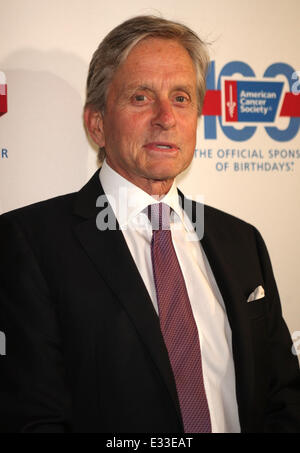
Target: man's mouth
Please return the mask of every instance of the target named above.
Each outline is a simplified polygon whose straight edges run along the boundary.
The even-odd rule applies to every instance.
[[[156,145],[158,148],[163,149],[169,149],[173,148],[169,145],[163,145],[160,144]]]
[[[178,151],[179,148],[174,144],[173,143],[159,142],[150,142],[152,143],[148,143],[144,146],[149,150],[154,150],[171,151]]]

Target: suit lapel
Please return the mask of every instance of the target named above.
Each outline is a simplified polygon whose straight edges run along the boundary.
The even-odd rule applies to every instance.
[[[160,373],[174,403],[180,422],[181,418],[174,377],[170,365],[167,352],[160,329],[159,319],[155,311],[150,297],[128,248],[125,239],[116,222],[115,217],[108,203],[100,208],[95,207],[98,196],[105,197],[99,178],[99,170],[78,194],[75,203],[75,214],[85,219],[75,227],[75,233],[98,271],[115,296],[123,306],[136,329],[141,340],[148,350]],[[103,215],[103,209],[115,220],[116,230],[99,231],[96,225],[97,214]]]

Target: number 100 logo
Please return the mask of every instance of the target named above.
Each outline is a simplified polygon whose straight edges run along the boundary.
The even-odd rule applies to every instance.
[[[234,61],[227,64],[223,67],[217,79],[214,60],[207,77],[207,91],[203,107],[204,139],[217,139],[217,120],[222,131],[230,140],[243,142],[251,138],[255,133],[258,125],[263,126],[268,136],[275,141],[284,142],[291,140],[297,135],[300,125],[300,82],[300,71],[296,72],[290,65],[283,63],[276,63],[269,66],[264,73],[262,78],[258,79],[253,70],[248,64],[240,61]],[[285,129],[280,122],[281,117],[288,119],[288,124],[284,123]],[[283,89],[288,86],[288,90]]]

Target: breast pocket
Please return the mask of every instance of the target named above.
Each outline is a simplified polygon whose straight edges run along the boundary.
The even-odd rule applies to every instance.
[[[266,296],[262,298],[254,301],[248,302],[246,302],[246,310],[248,314],[249,318],[254,319],[252,320],[263,318],[266,316]]]
[[[254,370],[255,382],[255,392],[259,402],[260,396],[263,399],[267,393],[267,389],[269,384],[269,378],[270,360],[271,356],[269,348],[270,348],[270,344],[268,340],[268,331],[267,302],[266,297],[247,303],[246,309],[248,316],[249,323],[251,334],[251,338]]]

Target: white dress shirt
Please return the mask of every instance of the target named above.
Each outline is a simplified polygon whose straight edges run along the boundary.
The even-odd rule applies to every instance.
[[[240,428],[235,387],[235,375],[231,342],[231,330],[229,325],[223,300],[208,262],[197,236],[191,241],[191,234],[195,234],[188,216],[184,215],[180,203],[175,181],[167,194],[160,200],[172,208],[170,223],[173,243],[182,270],[199,335],[204,382],[211,419],[212,433],[233,433],[240,432]],[[148,205],[158,203],[154,198],[118,174],[104,161],[100,174],[100,181],[114,212],[136,265],[147,289],[155,309],[158,314],[158,308],[151,259],[151,248],[152,228],[145,210]]]

